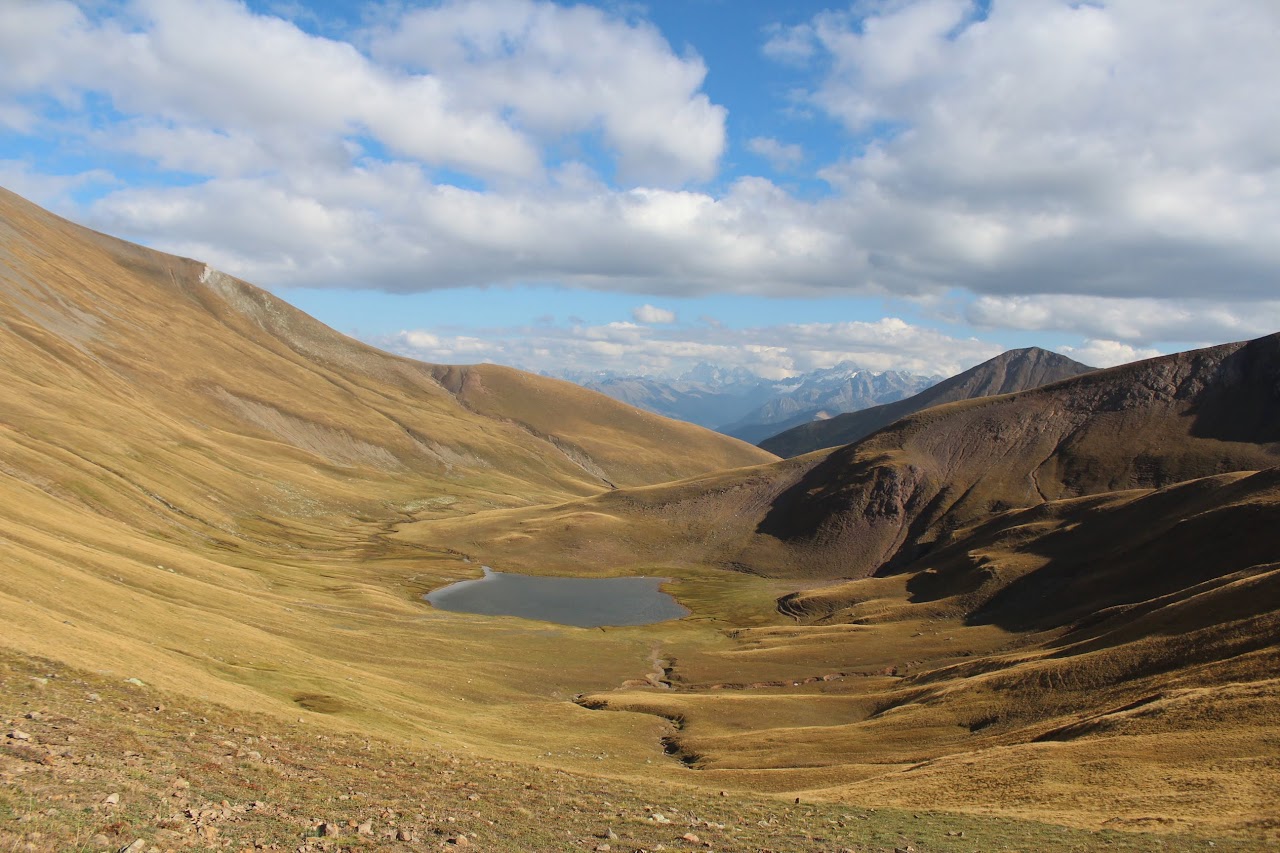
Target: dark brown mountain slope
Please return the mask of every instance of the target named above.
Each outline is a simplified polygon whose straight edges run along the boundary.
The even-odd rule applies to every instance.
[[[1066,815],[1092,812],[1118,826],[1117,813],[1160,814],[1165,827],[1246,814],[1262,830],[1280,784],[1276,748],[1280,642],[1280,467],[1261,472],[1225,474],[1167,487],[1055,501],[1004,513],[957,533],[953,543],[911,564],[898,574],[798,592],[780,601],[796,624],[736,631],[737,648],[708,661],[693,658],[673,668],[669,693],[629,690],[596,694],[583,700],[591,707],[643,711],[683,722],[671,746],[705,774],[730,778],[823,767],[850,801],[964,808],[983,803],[1017,801]]]
[[[956,401],[1023,391],[1082,374],[1095,369],[1054,352],[1033,347],[1009,351],[903,400],[800,425],[760,442],[761,447],[786,459],[821,449],[853,443],[901,418],[930,407]]]
[[[1030,391],[948,404],[916,413],[854,445],[742,471],[721,473],[670,485],[623,491],[559,507],[473,521],[464,534],[474,542],[478,525],[495,524],[490,544],[502,550],[502,560],[522,561],[517,551],[550,536],[564,561],[605,559],[630,564],[646,560],[704,562],[778,576],[861,577],[893,569],[919,556],[956,529],[1003,510],[1058,499],[1138,488],[1153,488],[1230,471],[1266,469],[1280,463],[1280,335],[1168,356],[1088,374]]]

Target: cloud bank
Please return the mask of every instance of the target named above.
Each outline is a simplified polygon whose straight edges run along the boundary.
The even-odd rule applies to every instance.
[[[889,317],[875,322],[844,322],[789,324],[733,329],[704,317],[702,326],[664,327],[625,322],[596,325],[542,325],[489,329],[464,333],[446,330],[406,330],[372,340],[384,349],[432,362],[492,362],[518,366],[528,370],[557,373],[606,371],[627,375],[676,376],[703,362],[728,367],[740,367],[766,378],[779,379],[848,361],[870,370],[903,370],[925,374],[951,375],[998,354],[1002,347],[971,338],[958,338]]]
[[[11,0],[0,7],[0,131],[33,149],[57,149],[39,165],[31,154],[0,165],[0,173],[95,226],[201,259],[266,286],[366,287],[401,292],[495,284],[544,283],[663,297],[713,293],[927,299],[959,293],[968,321],[998,329],[1055,329],[1144,351],[1152,342],[1212,340],[1275,329],[1280,285],[1280,103],[1272,91],[1280,73],[1280,7],[1269,0],[1022,0],[982,6],[969,0],[864,2],[761,34],[761,61],[778,61],[810,80],[791,104],[839,123],[844,155],[816,164],[795,144],[760,135],[741,144],[780,170],[808,166],[827,191],[801,196],[771,175],[726,170],[728,113],[702,90],[709,68],[693,51],[679,52],[645,19],[593,7],[524,0],[449,2],[418,9],[387,6],[375,24],[337,39],[226,0],[136,0],[78,5],[64,0]],[[81,169],[90,150],[109,159]]]

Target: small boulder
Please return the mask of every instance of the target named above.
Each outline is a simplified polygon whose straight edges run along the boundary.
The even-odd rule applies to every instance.
[[[113,806],[118,805],[120,801],[120,794],[116,793],[112,793],[103,800],[103,805]]]
[[[357,825],[356,830],[357,834],[363,836],[373,836],[374,833],[371,821],[365,821]]]

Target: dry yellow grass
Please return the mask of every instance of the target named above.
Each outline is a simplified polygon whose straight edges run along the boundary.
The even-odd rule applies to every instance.
[[[286,739],[300,716],[306,737],[375,738],[385,759],[462,754],[467,783],[519,803],[522,789],[491,778],[483,759],[510,759],[537,773],[575,772],[574,786],[655,785],[685,814],[722,789],[759,812],[772,794],[829,802],[813,815],[837,823],[854,802],[1050,820],[1062,824],[1239,837],[1242,848],[1274,841],[1277,755],[1275,661],[1274,473],[1211,478],[1182,487],[1067,500],[991,517],[992,502],[1025,491],[1023,467],[989,480],[991,442],[948,443],[959,432],[1044,421],[1060,397],[1000,398],[920,415],[865,448],[781,462],[737,441],[649,416],[574,387],[497,367],[441,368],[398,359],[343,338],[247,284],[64,223],[7,194],[0,194],[0,360],[8,379],[0,423],[0,640],[14,673],[40,659],[106,686],[136,677],[194,715],[255,721]],[[1159,406],[1074,428],[1071,454],[1031,466],[1047,496],[1160,484],[1216,466],[1261,467],[1275,447],[1241,427],[1271,424],[1264,400],[1247,424],[1189,420],[1176,392]],[[651,627],[593,630],[434,611],[419,598],[428,589],[478,573],[479,562],[538,572],[667,575],[692,617]],[[919,540],[939,545],[915,562],[903,550],[897,575],[832,584],[868,570],[853,540],[862,528],[832,507],[859,507],[859,484],[915,467],[936,496],[963,486]],[[1022,849],[1087,849],[1098,836],[965,818],[968,836]],[[169,755],[180,732],[102,707],[86,722],[85,737],[136,737]],[[953,836],[904,834],[897,825],[847,839],[849,847],[965,849]],[[722,849],[800,849],[820,833],[807,823],[800,835],[718,837]],[[1013,461],[1053,438],[1028,426],[1005,437]],[[1100,437],[1127,428],[1148,437],[1136,455]],[[41,779],[41,796],[68,793],[72,772]],[[313,767],[316,790],[360,776]],[[307,786],[283,786],[302,808],[321,801]],[[1224,529],[1239,548],[1202,545]],[[658,667],[669,685],[637,688]],[[1101,553],[1115,573],[1090,572]],[[19,794],[34,775],[7,781]]]

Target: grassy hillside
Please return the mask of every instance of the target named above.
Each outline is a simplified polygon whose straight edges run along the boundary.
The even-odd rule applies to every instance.
[[[677,724],[666,746],[709,785],[737,784],[765,790],[818,789],[809,795],[866,805],[996,812],[1078,825],[1191,830],[1234,827],[1276,840],[1275,802],[1280,686],[1280,548],[1271,532],[1280,522],[1280,469],[1199,479],[1168,487],[1054,501],[1005,513],[955,533],[950,543],[888,576],[805,587],[778,600],[788,624],[753,624],[738,617],[725,647],[674,646],[659,690],[646,683],[587,695],[580,702],[591,709],[645,713]]]
[[[202,529],[235,527],[238,517],[397,514],[462,502],[472,506],[510,505],[597,492],[615,485],[639,485],[773,458],[758,450],[697,427],[669,422],[564,383],[493,367],[445,368],[400,359],[345,338],[259,289],[188,260],[156,253],[79,228],[2,192],[0,212],[0,362],[9,378],[4,423],[12,476],[58,484],[93,505],[95,466],[112,468],[105,491],[123,484],[179,523]],[[57,459],[71,450],[82,460]]]
[[[573,386],[497,367],[436,367],[390,356],[340,336],[254,287],[204,267],[92,233],[0,193],[0,360],[8,380],[0,424],[0,847],[19,850],[118,849],[137,837],[164,849],[459,846],[458,838],[488,849],[775,849],[1127,849],[1255,848],[1276,841],[1275,480],[1276,461],[1276,338],[1101,372],[1032,392],[931,408],[849,449],[787,460],[695,427],[664,421]],[[693,615],[657,626],[593,629],[436,611],[420,599],[430,588],[478,575],[480,562],[543,573],[661,575]],[[335,835],[306,841],[331,821]]]
[[[957,401],[1024,391],[1094,370],[1095,369],[1053,352],[1031,347],[1006,352],[906,399],[799,425],[760,442],[761,448],[788,458],[828,448],[854,443],[899,419],[931,407]]]
[[[404,548],[385,541],[396,524],[412,519],[458,516],[493,507],[523,506],[771,459],[765,452],[701,428],[666,421],[568,384],[492,367],[439,367],[397,358],[345,338],[256,288],[191,261],[153,252],[71,225],[9,194],[0,194],[0,359],[7,381],[0,428],[0,531],[4,543],[0,643],[17,653],[44,657],[251,710],[324,716],[361,731],[406,737],[419,733],[528,760],[554,751],[560,761],[616,771],[661,756],[657,724],[641,720],[593,723],[593,748],[614,757],[603,764],[576,752],[586,712],[566,700],[577,690],[618,684],[649,667],[650,639],[625,631],[581,648],[581,631],[440,615],[418,599],[429,589],[478,571],[442,548]]]
[[[1280,654],[1280,562],[1273,538],[1258,535],[1280,522],[1280,470],[1226,475],[1158,490],[1053,502],[1000,516],[960,534],[952,545],[892,576],[797,592],[780,603],[798,619],[793,627],[740,632],[737,659],[747,673],[755,658],[792,662],[798,674],[821,645],[826,668],[806,675],[838,674],[796,690],[794,682],[765,691],[712,689],[692,674],[669,699],[615,693],[589,700],[610,707],[637,707],[668,716],[677,708],[684,722],[678,745],[705,769],[828,765],[847,795],[900,803],[961,805],[981,779],[984,799],[1050,800],[1024,787],[1035,777],[1062,799],[1061,812],[1104,811],[1142,802],[1179,820],[1213,820],[1228,789],[1236,810],[1262,815],[1280,784],[1274,761]],[[1199,792],[1191,780],[1206,777],[1205,754],[1234,772]]]

